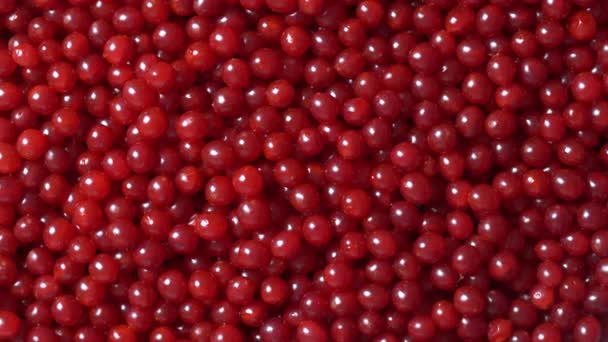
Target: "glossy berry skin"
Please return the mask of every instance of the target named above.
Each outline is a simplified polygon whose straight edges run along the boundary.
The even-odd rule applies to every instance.
[[[21,325],[21,320],[13,312],[7,311],[0,311],[0,336],[5,339],[12,339],[16,337],[19,332]]]
[[[0,227],[0,341],[210,341],[340,341],[603,341],[608,303],[608,226],[605,222],[608,197],[608,101],[608,64],[607,7],[595,0],[331,1],[315,0],[0,0]]]

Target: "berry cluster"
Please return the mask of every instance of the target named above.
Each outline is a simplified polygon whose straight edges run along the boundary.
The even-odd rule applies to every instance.
[[[593,0],[0,0],[0,339],[31,342],[171,342],[480,341],[503,342],[600,342],[608,336],[608,287],[608,73],[608,2]]]

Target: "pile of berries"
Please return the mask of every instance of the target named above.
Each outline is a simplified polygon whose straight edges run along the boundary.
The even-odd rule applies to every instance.
[[[484,341],[499,342],[608,342],[608,105],[608,1],[593,0],[0,0],[0,340],[35,342],[186,342],[326,342]]]

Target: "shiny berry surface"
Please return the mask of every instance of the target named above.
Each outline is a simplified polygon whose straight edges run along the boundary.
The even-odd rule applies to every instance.
[[[581,0],[45,0],[0,0],[0,341],[226,342],[477,341],[504,342],[600,342],[608,339],[608,6],[603,1]]]

